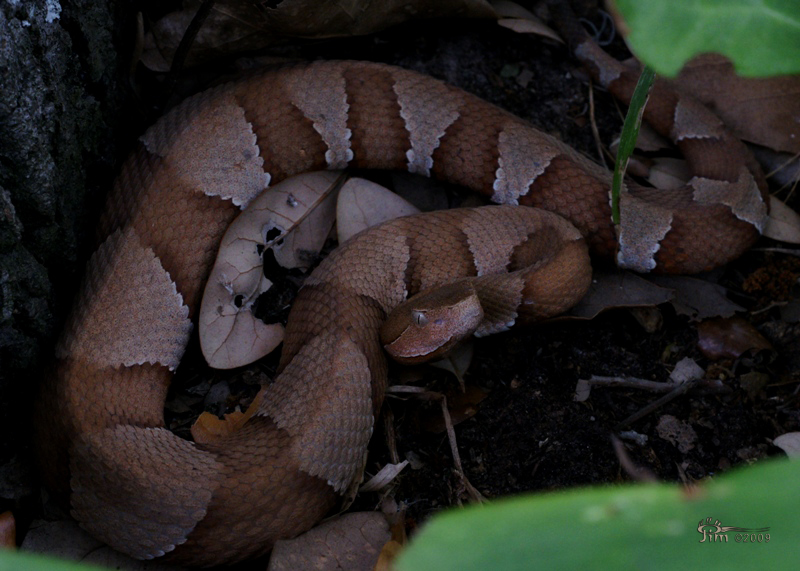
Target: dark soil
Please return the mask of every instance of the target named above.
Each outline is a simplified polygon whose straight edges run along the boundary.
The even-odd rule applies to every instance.
[[[593,320],[554,323],[476,341],[474,359],[465,379],[468,386],[487,393],[480,403],[454,407],[454,415],[472,407],[477,413],[457,425],[455,431],[466,478],[487,498],[530,491],[546,491],[578,486],[621,483],[630,480],[613,448],[612,435],[619,435],[618,423],[663,395],[639,390],[595,387],[586,402],[574,402],[575,383],[592,375],[623,376],[665,381],[676,362],[689,356],[731,390],[724,394],[686,394],[623,429],[647,436],[643,444],[624,439],[624,449],[634,464],[650,470],[661,481],[690,483],[781,452],[770,443],[777,435],[800,429],[797,392],[800,367],[797,357],[800,327],[782,321],[776,308],[748,317],[775,346],[774,352],[711,364],[698,350],[696,325],[666,306],[660,308],[664,324],[648,334],[626,309],[612,310]],[[405,25],[372,37],[310,43],[288,54],[306,57],[369,59],[394,63],[439,77],[504,107],[591,156],[598,156],[589,118],[589,86],[579,68],[560,45],[535,37],[518,35],[489,22],[453,21]],[[437,402],[389,396],[385,406],[395,430],[391,445],[401,459],[414,460],[388,492],[405,511],[409,533],[439,509],[470,500],[455,468]],[[726,269],[723,282],[751,312],[765,308],[772,301],[793,297],[796,275],[780,293],[744,293],[742,283],[755,272],[767,272],[781,264],[781,259],[754,252]],[[620,110],[608,94],[595,90],[596,119],[603,143],[608,146],[621,126]],[[684,452],[657,434],[656,425],[664,414],[690,425],[698,435],[694,448]],[[426,369],[420,384],[457,402],[459,391],[455,378],[439,370]],[[367,468],[371,475],[391,460],[386,431],[379,420]],[[275,363],[269,361],[228,381],[233,391],[254,392],[262,371],[269,375]],[[750,394],[739,386],[740,375],[754,370],[768,374],[767,386]],[[184,371],[183,385],[209,387],[225,377],[215,373],[211,382]],[[377,493],[359,496],[355,509],[374,509],[382,499]],[[185,428],[189,421],[182,405],[169,412],[173,426]],[[200,404],[203,396],[181,397]],[[525,81],[528,69],[533,79]],[[227,402],[241,402],[237,396]]]

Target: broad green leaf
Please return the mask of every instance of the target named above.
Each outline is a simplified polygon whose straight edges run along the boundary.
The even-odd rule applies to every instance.
[[[62,560],[38,554],[8,550],[0,550],[0,571],[103,571],[104,568],[86,564]]]
[[[674,76],[685,62],[696,54],[711,52],[722,53],[732,60],[738,73],[745,76],[767,76],[800,72],[800,0],[614,0],[630,31],[628,41],[636,56],[663,75]]]
[[[669,570],[796,569],[800,558],[800,462],[767,461],[698,485],[691,493],[676,485],[652,484],[594,488],[528,496],[446,512],[434,517],[411,542],[395,565],[398,571],[440,571],[560,569]],[[761,530],[748,533],[733,530],[712,535],[718,525]]]

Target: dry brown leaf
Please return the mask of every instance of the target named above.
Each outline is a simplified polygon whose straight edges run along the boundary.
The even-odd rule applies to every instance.
[[[674,276],[658,275],[647,278],[657,285],[671,289],[675,292],[671,303],[679,315],[685,315],[694,320],[701,320],[713,317],[729,317],[744,309],[727,298],[725,287],[695,277],[685,276]]]
[[[656,427],[656,431],[660,437],[676,446],[681,453],[685,454],[693,449],[697,440],[697,435],[692,426],[687,423],[682,421],[671,415],[664,415],[660,418]]]
[[[623,307],[653,306],[670,301],[673,297],[673,292],[650,282],[631,272],[610,272],[596,271],[593,276],[592,285],[584,298],[564,316],[555,319],[566,319],[570,318],[591,319],[607,309]]]
[[[486,0],[384,0],[377,2],[370,0],[287,0],[270,4],[249,0],[218,0],[197,36],[185,63],[191,66],[222,57],[262,49],[269,46],[283,44],[292,38],[326,38],[369,34],[411,19],[423,19],[452,16],[476,18],[496,18],[496,14]],[[202,0],[184,1],[182,10],[166,14],[153,24],[145,36],[142,62],[151,69],[162,72],[169,70],[175,50]]]
[[[361,231],[382,222],[399,217],[419,213],[418,209],[394,193],[382,186],[367,180],[359,178],[352,178],[347,181],[340,190],[337,202],[336,212],[338,240],[340,244]]]
[[[319,252],[334,222],[335,201],[341,174],[336,172],[306,173],[287,180],[264,192],[249,204],[230,226],[222,240],[216,261],[207,282],[199,314],[200,340],[203,353],[210,366],[225,369],[246,365],[274,350],[282,342],[284,330],[282,324],[266,324],[253,316],[252,309],[258,297],[273,285],[263,274],[263,256],[270,250],[279,264],[289,268],[303,266]]]
[[[736,316],[729,318],[717,318],[705,320],[698,325],[698,347],[705,356],[712,360],[727,358],[736,359],[748,350],[772,350],[772,345],[755,328],[751,323],[740,317]]]
[[[16,548],[16,522],[13,514],[11,511],[7,511],[0,514],[0,548],[8,548],[12,549]]]
[[[273,550],[267,571],[340,571],[344,569],[351,571],[371,571],[375,565],[382,547],[391,539],[389,525],[383,515],[377,512],[355,512],[332,519],[293,539],[278,541]]]
[[[770,211],[768,221],[763,233],[766,237],[785,242],[796,244],[800,244],[800,217],[797,213],[773,196],[770,200]]]
[[[800,115],[800,76],[789,76],[765,78],[742,78],[735,75],[733,65],[723,56],[706,54],[697,57],[687,63],[676,80],[681,88],[691,93],[714,110],[731,130],[742,139],[778,150],[796,154],[800,152],[800,123],[797,119]]]

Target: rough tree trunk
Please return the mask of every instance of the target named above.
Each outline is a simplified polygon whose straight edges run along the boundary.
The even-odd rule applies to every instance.
[[[1,0],[0,5],[0,435],[0,511],[17,508],[31,491],[34,477],[30,461],[30,416],[34,394],[83,266],[101,193],[111,180],[118,153],[112,137],[126,99],[120,71],[124,69],[124,28],[130,5],[109,0],[78,0],[60,4],[58,0]]]

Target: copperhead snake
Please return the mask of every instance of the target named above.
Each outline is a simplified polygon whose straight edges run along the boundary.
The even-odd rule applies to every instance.
[[[117,179],[100,222],[100,235],[106,238],[90,260],[79,296],[57,345],[55,370],[45,381],[36,414],[36,441],[47,487],[70,501],[73,516],[92,534],[117,549],[142,559],[167,555],[182,563],[201,566],[231,563],[267,552],[278,538],[291,537],[315,525],[361,477],[366,447],[386,386],[386,364],[381,345],[393,345],[403,325],[378,331],[388,312],[411,295],[436,284],[477,275],[478,286],[455,285],[490,299],[478,330],[486,333],[563,311],[583,295],[591,275],[584,240],[594,255],[640,271],[696,273],[738,257],[758,236],[768,211],[764,177],[746,149],[707,109],[661,85],[653,93],[644,118],[674,142],[688,159],[694,177],[682,188],[663,191],[627,184],[619,240],[610,222],[608,172],[574,150],[497,107],[426,76],[382,64],[320,61],[268,70],[188,98],[145,132]],[[309,276],[291,312],[277,380],[261,392],[252,415],[241,430],[216,445],[200,445],[180,439],[164,428],[163,407],[169,382],[187,344],[202,287],[224,230],[241,208],[268,186],[300,172],[347,167],[406,170],[466,186],[505,204],[533,206],[556,212],[571,222],[540,210],[502,206],[437,213],[383,224],[339,248]],[[568,31],[576,53],[594,72],[599,81],[623,101],[629,97],[638,75],[618,64],[576,30]],[[398,341],[393,351],[413,361],[418,355]],[[431,321],[412,307],[410,321]]]

